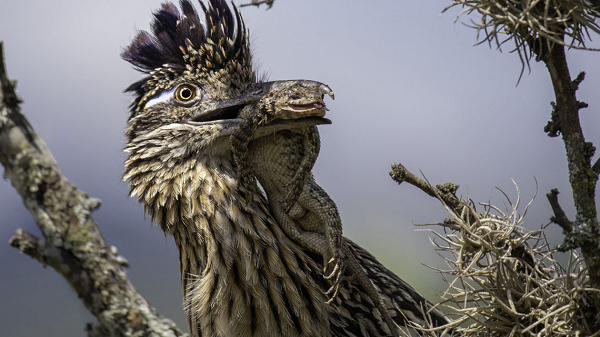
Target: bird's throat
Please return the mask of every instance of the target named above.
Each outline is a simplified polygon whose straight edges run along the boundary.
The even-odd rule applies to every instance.
[[[126,174],[132,186],[132,191],[145,206],[146,211],[167,234],[172,234],[179,250],[185,306],[191,325],[202,331],[202,335],[217,336],[264,336],[271,335],[294,336],[307,336],[322,335],[317,327],[327,325],[325,298],[320,287],[314,280],[321,280],[320,267],[295,244],[285,236],[271,215],[267,201],[256,189],[238,189],[237,174],[230,160],[194,158],[177,164],[144,162],[136,168],[129,168]]]

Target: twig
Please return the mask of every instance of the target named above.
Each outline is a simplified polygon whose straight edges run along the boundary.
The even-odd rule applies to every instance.
[[[598,158],[592,167],[592,171],[595,175],[595,179],[598,180],[598,178],[600,175],[600,158]]]
[[[566,233],[570,233],[573,229],[573,223],[569,220],[558,202],[558,197],[559,191],[556,189],[551,189],[551,192],[546,194],[546,195],[555,215],[549,220],[558,224]]]
[[[9,240],[9,244],[14,247],[19,249],[19,251],[30,256],[38,261],[43,264],[47,264],[45,257],[49,255],[45,250],[43,245],[40,244],[41,240],[32,234],[22,229],[17,229],[15,235]]]
[[[66,279],[90,312],[98,318],[99,326],[88,326],[87,330],[90,337],[109,336],[186,336],[171,321],[161,316],[135,289],[128,279],[124,268],[127,264],[125,259],[117,255],[116,249],[105,242],[91,213],[100,206],[100,200],[89,196],[72,185],[61,173],[55,160],[43,141],[20,112],[19,99],[15,91],[15,82],[8,79],[4,64],[2,42],[0,41],[0,147],[0,163],[5,167],[4,175],[22,197],[23,202],[34,218],[43,235],[43,240],[19,228],[9,243],[24,253],[53,268]]]
[[[267,10],[271,8],[273,6],[274,0],[252,0],[251,3],[241,4],[240,7],[253,6],[259,7],[262,4],[266,4],[267,6]]]
[[[402,164],[396,163],[392,164],[392,171],[389,172],[391,178],[399,184],[405,181],[412,185],[417,187],[427,194],[435,198],[439,198],[456,213],[460,213],[462,206],[460,201],[455,194],[459,186],[451,183],[449,183],[442,185],[437,185],[435,190],[429,183],[419,178],[405,168]]]

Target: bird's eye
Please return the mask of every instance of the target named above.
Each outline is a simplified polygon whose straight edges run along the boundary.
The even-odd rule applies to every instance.
[[[197,96],[199,96],[199,88],[193,85],[187,83],[183,83],[176,87],[175,92],[175,99],[180,102],[183,103],[188,103],[197,99]]]
[[[192,84],[187,83],[183,83],[167,91],[165,91],[157,95],[152,98],[145,104],[143,109],[146,109],[157,104],[162,103],[167,103],[172,102],[177,103],[186,107],[189,107],[202,98],[202,93],[199,87]]]

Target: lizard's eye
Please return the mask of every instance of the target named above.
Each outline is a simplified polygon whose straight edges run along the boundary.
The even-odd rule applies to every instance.
[[[191,102],[197,101],[201,98],[201,94],[200,89],[196,86],[188,83],[184,83],[179,85],[175,88],[174,96],[175,100],[186,105]]]

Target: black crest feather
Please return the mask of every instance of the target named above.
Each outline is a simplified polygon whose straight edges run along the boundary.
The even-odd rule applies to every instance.
[[[141,97],[148,89],[145,84],[167,72],[177,76],[184,72],[187,65],[198,69],[203,68],[208,71],[221,69],[229,60],[250,58],[246,30],[242,19],[236,7],[233,12],[224,0],[210,0],[208,8],[200,1],[201,7],[205,15],[205,23],[201,22],[200,18],[190,0],[180,0],[181,12],[172,2],[164,3],[159,10],[154,13],[154,19],[151,25],[152,34],[146,31],[140,31],[129,46],[122,51],[122,58],[134,65],[137,70],[152,75],[130,85],[125,91],[137,93],[137,97],[131,107],[137,106]],[[196,57],[190,57],[190,50],[194,51]]]

